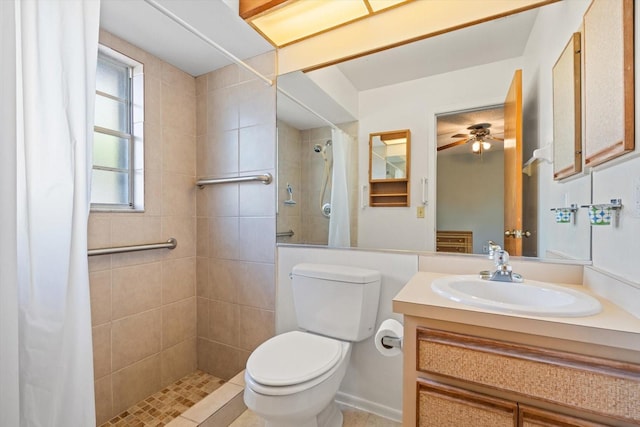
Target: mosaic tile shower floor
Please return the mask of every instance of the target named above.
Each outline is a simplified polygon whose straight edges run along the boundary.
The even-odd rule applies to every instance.
[[[201,371],[195,371],[134,405],[122,413],[103,424],[99,427],[151,427],[164,426],[197,402],[224,384],[223,380]]]

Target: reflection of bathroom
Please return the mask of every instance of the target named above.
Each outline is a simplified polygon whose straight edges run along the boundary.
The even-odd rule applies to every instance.
[[[326,208],[330,206],[332,186],[333,150],[330,127],[299,129],[282,120],[278,120],[278,199],[277,228],[278,232],[292,230],[295,234],[291,237],[279,237],[278,242],[287,243],[328,244],[330,216]],[[354,142],[350,149],[350,157],[351,163],[348,168],[348,184],[351,206],[350,212],[351,246],[357,246],[357,212],[356,208],[357,198],[357,146]],[[341,128],[355,139],[357,138],[357,122],[340,124]],[[284,203],[288,198],[287,183],[292,189],[297,203],[293,205]]]
[[[322,208],[331,203],[337,146],[332,126],[300,126],[276,116],[279,89],[264,80],[275,80],[281,66],[297,71],[350,57],[344,37],[297,54],[303,59],[316,52],[315,64],[286,63],[272,45],[238,17],[237,0],[181,2],[146,0],[103,0],[99,44],[144,65],[144,124],[144,162],[136,162],[135,175],[144,177],[143,209],[93,209],[78,233],[90,249],[127,247],[131,252],[85,256],[83,244],[58,240],[62,222],[52,224],[50,214],[32,238],[43,238],[47,251],[34,250],[26,257],[25,233],[16,232],[16,215],[25,212],[26,201],[0,190],[0,206],[22,206],[18,210],[2,208],[0,274],[0,397],[1,425],[100,426],[168,425],[172,427],[220,426],[307,427],[430,425],[441,427],[475,425],[451,420],[484,400],[476,398],[483,391],[517,409],[516,399],[561,411],[561,418],[583,413],[570,404],[551,402],[546,396],[530,397],[526,391],[504,392],[493,385],[473,384],[468,394],[440,393],[457,404],[471,394],[466,410],[444,411],[442,421],[419,412],[417,390],[432,380],[414,368],[430,357],[423,346],[427,329],[459,334],[487,334],[484,338],[577,353],[581,362],[594,356],[615,359],[614,375],[633,365],[634,375],[620,375],[620,381],[636,381],[639,371],[638,266],[628,260],[637,253],[638,221],[626,204],[634,193],[628,177],[638,173],[638,156],[560,183],[544,181],[550,165],[535,163],[533,186],[540,181],[557,200],[570,191],[582,194],[588,180],[588,193],[599,201],[615,196],[625,199],[619,227],[600,225],[586,244],[555,223],[553,238],[589,257],[558,262],[512,258],[513,268],[527,279],[555,281],[611,296],[626,312],[615,312],[603,328],[594,319],[544,319],[444,305],[435,307],[423,299],[431,287],[421,282],[408,300],[394,301],[414,277],[476,274],[494,265],[485,257],[430,252],[437,227],[434,180],[441,180],[432,129],[437,113],[467,108],[472,86],[479,92],[496,84],[477,86],[473,77],[498,67],[496,62],[434,75],[392,86],[360,91],[362,118],[333,122],[352,138],[344,168],[349,205],[350,248],[328,246],[332,217]],[[565,40],[557,21],[581,22],[589,0],[548,3],[540,12],[527,48],[544,55],[540,66],[529,56],[503,60],[508,66],[534,69],[527,91],[538,114],[529,125],[532,144],[549,136],[547,69]],[[411,204],[401,207],[373,207],[366,204],[367,145],[370,132],[411,128],[412,157],[411,172]],[[60,264],[41,266],[65,251],[76,254],[78,245],[83,249],[75,258],[89,273],[77,282],[78,295],[65,300],[67,288],[56,289]],[[237,40],[241,61],[230,59],[151,5],[167,5],[211,39],[224,45]],[[66,321],[69,333],[84,333],[82,346],[46,340],[30,348],[29,316],[45,335]],[[479,373],[487,361],[441,356],[434,361],[454,361],[452,374],[434,375],[445,384],[453,375]],[[67,0],[34,0],[30,2],[0,2],[2,43],[13,14],[4,9],[18,4],[76,4]],[[21,158],[3,144],[0,148],[3,180]],[[616,411],[617,383],[600,389],[589,383],[577,391],[601,390]],[[556,381],[542,393],[573,383],[532,369],[525,376]],[[24,308],[24,291],[42,286],[44,301]],[[630,421],[622,413],[606,419],[606,425],[638,425],[640,414]],[[141,250],[137,247],[171,238],[177,239],[177,247]],[[39,205],[51,191],[47,178],[28,182],[40,192]],[[462,0],[479,21],[486,19],[476,0]],[[46,315],[62,307],[58,317],[42,321],[35,309],[44,309]],[[16,63],[0,67],[3,77],[11,78]],[[473,184],[487,183],[486,172],[476,171]],[[606,417],[589,409],[584,412],[594,423]],[[422,7],[429,2],[410,2],[393,10]],[[483,106],[502,101],[490,93],[483,97]],[[19,169],[15,189],[26,192]],[[432,192],[417,183],[427,175]],[[384,47],[365,43],[357,52]],[[44,135],[56,130],[33,123]],[[588,373],[590,380],[603,372],[601,366]],[[3,135],[11,115],[2,114]],[[510,412],[506,425],[514,425],[516,418]],[[15,260],[34,263],[29,270]],[[200,179],[218,182],[198,186]],[[416,205],[424,211],[416,219]],[[10,97],[0,97],[3,108]],[[86,170],[75,170],[80,180]],[[39,401],[32,392],[47,396]]]

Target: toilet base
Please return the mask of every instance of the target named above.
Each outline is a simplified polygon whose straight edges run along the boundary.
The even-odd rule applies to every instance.
[[[265,427],[341,427],[343,423],[343,415],[335,401],[330,401],[332,402],[315,417],[306,421],[297,420],[293,423],[273,422],[265,421]]]

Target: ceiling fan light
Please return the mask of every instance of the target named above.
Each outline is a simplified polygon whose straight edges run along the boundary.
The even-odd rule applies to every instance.
[[[474,141],[472,145],[472,151],[475,153],[479,152],[481,148],[480,142],[476,141]]]
[[[491,148],[491,144],[487,142],[482,142],[482,146],[483,150],[487,150]]]

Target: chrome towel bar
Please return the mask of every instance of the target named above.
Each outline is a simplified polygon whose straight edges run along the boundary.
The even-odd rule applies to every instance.
[[[174,238],[169,238],[166,242],[147,244],[127,246],[107,248],[88,249],[88,256],[103,255],[139,251],[146,250],[167,248],[168,249],[174,249],[177,245],[177,240]]]
[[[273,179],[271,174],[268,173],[261,175],[241,176],[237,177],[219,178],[205,179],[199,180],[195,183],[198,187],[202,188],[206,185],[229,183],[247,182],[250,181],[259,181],[266,185],[270,184]]]

